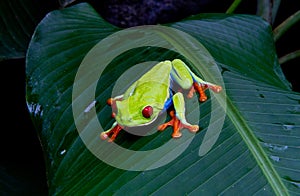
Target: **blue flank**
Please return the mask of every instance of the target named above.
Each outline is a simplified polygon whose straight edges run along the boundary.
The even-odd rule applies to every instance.
[[[173,103],[172,98],[173,94],[170,89],[170,95],[169,99],[165,102],[164,107],[162,112],[165,112]]]

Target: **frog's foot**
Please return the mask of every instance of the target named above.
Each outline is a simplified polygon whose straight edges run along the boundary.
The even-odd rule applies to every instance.
[[[107,101],[107,103],[110,107],[111,105],[112,111],[112,115],[110,115],[114,118],[115,118],[117,109],[116,102],[117,101],[119,101],[123,99],[123,95],[119,95],[121,96],[118,96],[114,98],[109,98]]]
[[[107,103],[110,107],[111,105],[112,111],[112,116],[111,114],[112,118],[115,118],[116,114],[115,112],[116,110],[116,100],[112,98],[109,98],[107,101]]]
[[[207,95],[206,97],[205,91],[206,89],[210,89],[215,92],[218,93],[222,90],[222,87],[217,85],[212,84],[207,82],[206,83],[202,83],[194,82],[187,96],[189,97],[187,98],[192,98],[194,93],[197,92],[198,92],[200,97],[199,96],[199,101],[202,102],[206,101],[207,99]]]
[[[181,137],[182,133],[180,131],[181,129],[186,128],[191,132],[195,133],[196,132],[199,130],[199,126],[197,125],[190,125],[190,124],[186,122],[184,123],[179,120],[176,116],[173,110],[172,112],[171,110],[170,115],[172,119],[168,122],[163,124],[158,127],[158,130],[161,131],[165,130],[168,126],[173,126],[173,132],[172,136],[173,138],[177,138]]]
[[[122,129],[122,127],[117,124],[117,125],[113,127],[107,131],[103,132],[100,134],[100,138],[103,140],[107,140],[105,139],[109,138],[108,142],[113,142],[119,133]]]

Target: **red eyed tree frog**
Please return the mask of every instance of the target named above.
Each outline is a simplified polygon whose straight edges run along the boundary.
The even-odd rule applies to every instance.
[[[158,130],[162,131],[169,126],[173,126],[173,132],[172,137],[177,138],[181,137],[181,129],[185,128],[192,132],[196,132],[200,129],[198,125],[192,125],[186,121],[185,114],[185,104],[184,97],[182,92],[187,91],[187,98],[191,98],[195,92],[199,92],[200,102],[206,101],[207,97],[204,91],[209,88],[215,92],[219,92],[222,90],[221,86],[216,85],[205,81],[200,78],[190,70],[188,66],[181,59],[176,59],[171,62],[168,60],[158,63],[129,87],[124,94],[108,99],[107,102],[112,108],[112,115],[116,120],[116,121],[109,130],[101,133],[100,137],[105,141],[108,137],[110,142],[114,141],[120,131],[126,127],[141,127],[149,124],[156,120],[158,116],[164,112],[173,104],[175,111],[170,111],[171,120],[159,126]],[[175,83],[182,89],[172,93],[172,87]]]

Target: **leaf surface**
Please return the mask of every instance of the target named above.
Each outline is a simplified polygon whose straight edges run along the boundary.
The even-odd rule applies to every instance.
[[[221,71],[226,93],[227,113],[220,136],[210,151],[203,156],[199,156],[199,147],[210,124],[211,114],[218,110],[211,110],[213,96],[206,102],[200,104],[200,125],[201,131],[197,133],[188,148],[173,161],[156,169],[144,171],[127,171],[113,167],[98,159],[89,151],[78,134],[72,114],[72,89],[77,70],[85,56],[99,41],[121,30],[104,21],[88,4],[80,4],[58,11],[51,12],[38,26],[31,41],[27,55],[27,103],[44,148],[47,163],[50,194],[76,193],[80,195],[111,194],[121,195],[128,194],[160,194],[182,195],[188,193],[192,195],[208,194],[251,194],[299,194],[300,158],[299,154],[300,128],[300,94],[292,92],[278,65],[271,30],[267,23],[255,16],[243,15],[203,14],[178,22],[166,25],[191,35],[204,45],[216,61]],[[140,47],[130,50],[115,58],[105,70],[99,80],[95,94],[97,102],[96,107],[99,122],[106,130],[112,125],[111,110],[105,103],[110,96],[116,81],[131,66],[146,61],[160,61],[165,59],[182,58],[178,53],[159,48]],[[116,143],[129,149],[140,150],[154,149],[171,139],[171,129],[145,137],[134,137],[124,133],[119,135]],[[171,41],[181,54],[186,54],[191,69],[196,69],[198,65],[194,63],[196,58],[182,45],[178,38],[165,34],[166,38]],[[195,118],[195,109],[187,110],[187,119]],[[222,106],[222,98],[216,98]],[[171,152],[167,151],[163,154],[167,157]],[[91,122],[86,122],[86,127],[91,126]],[[91,142],[99,138],[90,138]],[[158,160],[154,159],[153,164]]]

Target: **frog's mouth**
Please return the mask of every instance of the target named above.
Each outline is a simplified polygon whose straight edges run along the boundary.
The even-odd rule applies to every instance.
[[[150,121],[146,123],[142,124],[134,125],[126,124],[128,125],[124,126],[118,123],[116,123],[114,127],[107,131],[103,132],[102,132],[100,136],[102,140],[107,140],[108,138],[108,142],[113,142],[116,138],[120,132],[121,130],[125,130],[130,133],[136,135],[143,136],[147,135],[147,131],[148,132],[145,127],[148,125],[149,125],[154,121],[155,121],[157,117],[155,117]],[[145,126],[142,128],[140,127]]]
[[[149,125],[154,122],[157,118],[159,116],[154,116],[153,118],[149,119],[129,119],[124,120],[122,119],[117,117],[119,116],[116,116],[116,121],[117,121],[119,126],[123,127],[123,129],[137,127],[141,127]],[[124,124],[123,122],[124,121]]]
[[[151,124],[156,120],[158,116],[156,116],[151,119],[149,120],[148,118],[147,122],[141,122],[140,124],[132,126],[133,127],[139,127],[146,126]]]

